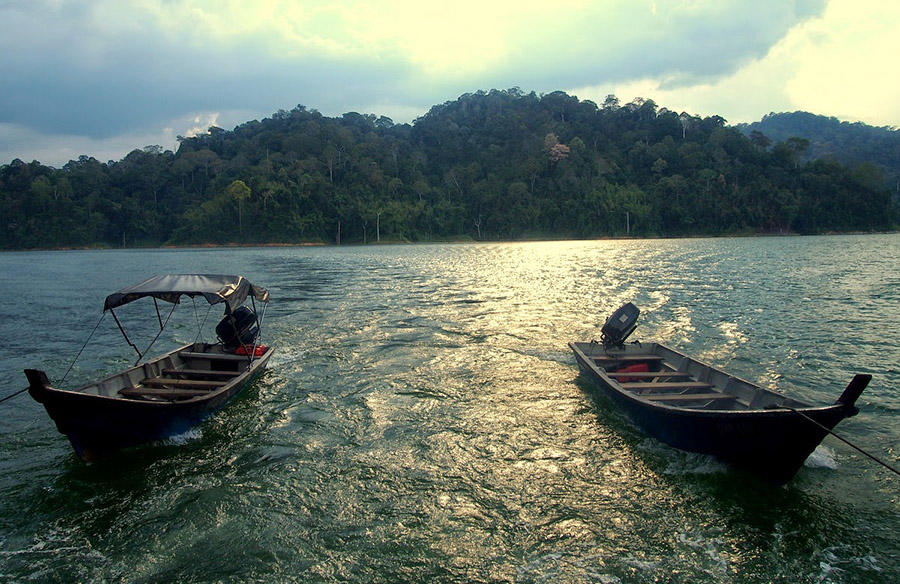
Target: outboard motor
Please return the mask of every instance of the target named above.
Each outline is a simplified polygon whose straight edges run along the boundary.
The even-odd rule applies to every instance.
[[[229,350],[235,350],[241,345],[253,345],[259,334],[259,328],[256,313],[248,307],[242,306],[223,318],[216,327],[216,333],[225,348]]]
[[[601,330],[601,341],[605,348],[620,347],[624,347],[624,342],[629,335],[635,330],[640,311],[633,303],[627,303],[615,311],[607,320]]]

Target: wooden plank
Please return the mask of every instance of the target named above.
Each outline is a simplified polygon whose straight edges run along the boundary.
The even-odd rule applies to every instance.
[[[631,391],[650,390],[665,390],[688,389],[710,389],[715,387],[711,384],[703,382],[692,381],[682,382],[677,381],[675,382],[625,382],[620,384],[623,388]]]
[[[119,394],[126,397],[161,397],[174,399],[181,398],[190,398],[209,394],[209,390],[173,389],[137,387],[133,388],[126,388],[119,391]]]
[[[733,399],[737,399],[736,396],[722,393],[700,393],[698,394],[661,394],[641,395],[646,399],[652,401],[691,401],[712,400]]]
[[[201,359],[227,361],[240,361],[249,362],[249,358],[245,355],[241,355],[221,353],[204,353],[184,351],[178,354],[179,356],[185,359]]]
[[[210,377],[231,378],[240,374],[240,372],[232,371],[223,371],[199,369],[180,369],[168,368],[161,371],[165,375],[181,375],[189,377],[197,376],[198,377],[206,376]]]
[[[642,362],[640,361],[653,362],[662,361],[663,357],[653,354],[627,354],[623,355],[617,355],[595,356],[590,357],[597,362],[611,362],[615,363],[620,362]]]
[[[645,378],[649,379],[669,377],[670,378],[691,378],[692,374],[685,372],[670,371],[650,372],[631,372],[623,371],[611,372],[607,371],[606,374],[611,377],[618,378]]]
[[[140,383],[146,386],[173,386],[181,388],[200,388],[215,389],[224,385],[224,381],[206,380],[192,380],[156,377],[157,378],[146,378]]]

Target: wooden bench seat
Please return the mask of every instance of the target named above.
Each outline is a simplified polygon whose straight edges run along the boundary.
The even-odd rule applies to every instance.
[[[651,401],[694,401],[713,400],[738,399],[733,395],[721,393],[696,393],[694,394],[660,394],[642,395],[641,397]]]
[[[162,370],[163,375],[181,375],[187,377],[205,377],[230,378],[237,376],[241,372],[231,371],[226,371],[199,369],[183,369],[167,368]]]
[[[223,361],[241,361],[248,362],[250,358],[246,355],[241,355],[225,353],[206,353],[198,352],[184,351],[178,354],[183,359],[201,359]]]
[[[178,389],[150,388],[143,387],[137,387],[133,388],[126,388],[119,391],[119,394],[126,397],[158,397],[174,399],[183,399],[206,395],[210,392],[206,390]]]
[[[616,355],[594,356],[592,357],[598,364],[602,362],[607,363],[630,362],[658,362],[663,360],[663,357],[653,354],[625,354],[621,355]]]
[[[616,378],[638,378],[651,379],[667,377],[670,378],[692,378],[691,374],[686,372],[670,371],[648,372],[637,372],[618,371],[614,372],[605,372],[608,376]]]
[[[624,382],[620,384],[624,389],[631,391],[658,390],[665,390],[667,391],[685,389],[710,389],[714,387],[713,385],[708,383],[695,381],[677,381],[673,382]]]
[[[148,386],[172,386],[182,388],[205,389],[215,389],[221,387],[224,383],[223,381],[209,380],[193,380],[172,378],[156,377],[154,378],[147,378],[141,381],[141,385]]]

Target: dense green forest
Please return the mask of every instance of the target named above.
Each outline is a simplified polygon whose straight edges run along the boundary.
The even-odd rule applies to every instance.
[[[394,124],[390,118],[350,113],[334,119],[302,106],[227,130],[214,127],[201,136],[180,139],[177,153],[152,145],[105,164],[85,155],[59,169],[16,160],[0,168],[1,248],[12,249],[83,246],[146,246],[216,243],[360,243],[454,239],[588,238],[610,236],[664,236],[890,230],[896,225],[897,209],[882,169],[871,162],[848,167],[831,158],[808,159],[809,140],[793,137],[774,142],[758,130],[747,136],[717,115],[703,118],[658,107],[653,101],[638,98],[624,105],[612,94],[600,105],[558,92],[538,96],[515,89],[472,93],[435,107],[411,124]]]
[[[876,165],[885,173],[886,183],[891,190],[900,191],[900,129],[889,127],[876,127],[861,123],[842,122],[835,118],[797,111],[789,113],[770,113],[757,122],[749,124],[739,124],[735,126],[750,137],[760,132],[772,141],[783,141],[793,137],[799,137],[810,141],[806,156],[809,160],[822,158],[831,159],[846,165],[853,166],[868,162]]]

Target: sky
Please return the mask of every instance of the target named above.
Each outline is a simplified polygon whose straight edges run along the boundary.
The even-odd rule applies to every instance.
[[[84,154],[105,162],[152,144],[176,151],[179,136],[193,136],[214,125],[226,129],[302,105],[333,118],[352,111],[390,117],[395,123],[411,123],[434,106],[480,90],[517,88],[542,94],[560,90],[600,105],[610,93],[626,104],[636,97],[654,100],[660,107],[701,116],[720,115],[730,124],[756,121],[771,112],[803,111],[879,126],[900,126],[900,2],[889,0],[427,0],[94,0],[0,0],[0,165],[18,158],[59,168]]]

